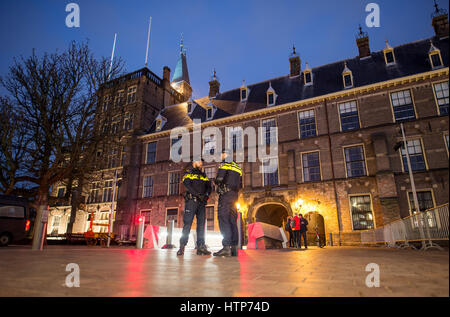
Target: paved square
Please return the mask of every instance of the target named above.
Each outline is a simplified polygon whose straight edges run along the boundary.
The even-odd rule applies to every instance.
[[[194,250],[186,250],[185,257],[176,257],[176,250],[141,250],[115,247],[108,249],[98,247],[50,246],[42,252],[32,251],[25,247],[0,248],[0,296],[192,296],[389,296],[449,296],[449,252],[431,251],[398,250],[382,248],[330,247],[322,249],[314,248],[306,250],[241,250],[238,258],[220,258],[195,255]],[[80,288],[69,288],[65,286],[66,266],[70,263],[77,263],[80,269]],[[365,284],[366,277],[370,272],[364,270],[369,263],[377,263],[380,268],[380,288],[368,288]]]

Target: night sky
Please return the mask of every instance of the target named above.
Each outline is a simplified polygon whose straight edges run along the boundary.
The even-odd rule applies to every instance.
[[[115,53],[126,61],[126,70],[130,72],[144,66],[149,16],[152,16],[152,25],[149,58],[149,68],[161,78],[163,65],[168,65],[174,71],[178,56],[180,36],[184,33],[190,77],[194,98],[208,95],[208,84],[213,68],[216,68],[222,91],[240,87],[243,79],[249,84],[288,74],[289,70],[288,58],[294,43],[302,60],[302,68],[307,60],[311,68],[358,55],[355,38],[360,23],[369,34],[372,51],[383,49],[386,38],[392,46],[430,37],[434,34],[431,24],[433,0],[385,0],[371,1],[349,0],[245,1],[211,1],[87,0],[70,1],[18,0],[0,0],[0,77],[5,75],[15,56],[31,54],[33,47],[38,54],[66,49],[71,40],[81,41],[89,38],[91,47],[96,55],[110,56],[115,32],[119,34]],[[366,16],[365,7],[369,2],[375,2],[381,7],[381,28],[366,28],[365,23]],[[81,28],[67,28],[65,24],[67,14],[64,7],[72,1],[80,6]],[[448,10],[448,2],[439,0],[440,7]]]

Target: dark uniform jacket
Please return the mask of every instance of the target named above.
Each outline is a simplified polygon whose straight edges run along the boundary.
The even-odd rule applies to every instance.
[[[187,196],[191,195],[198,199],[203,200],[201,201],[206,201],[210,194],[212,189],[210,180],[208,178],[205,173],[200,170],[201,169],[193,168],[187,171],[183,177],[182,181],[187,191]]]
[[[222,162],[219,166],[215,182],[217,185],[226,191],[233,191],[237,192],[240,188],[242,172],[241,167],[237,163],[233,162],[227,163],[229,162]]]

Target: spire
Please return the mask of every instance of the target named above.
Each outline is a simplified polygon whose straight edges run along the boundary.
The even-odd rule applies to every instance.
[[[178,83],[184,81],[188,84],[190,85],[190,83],[187,64],[186,55],[186,51],[184,48],[184,37],[182,33],[180,43],[180,54],[174,73],[172,80],[172,83]]]
[[[220,91],[220,83],[216,74],[216,71],[214,67],[213,74],[211,77],[211,79],[209,82],[209,97],[215,97]]]

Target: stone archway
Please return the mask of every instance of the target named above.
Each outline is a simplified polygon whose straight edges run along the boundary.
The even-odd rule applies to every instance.
[[[260,198],[254,199],[253,203],[249,207],[247,215],[247,219],[248,223],[259,221],[268,223],[273,224],[277,226],[281,226],[288,216],[292,216],[293,214],[290,204],[281,196],[266,196]]]
[[[304,215],[304,218],[308,220],[307,234],[308,244],[309,245],[317,245],[316,235],[316,231],[315,230],[317,226],[318,231],[321,241],[322,245],[326,245],[325,223],[324,218],[321,214],[316,211],[311,211]]]

